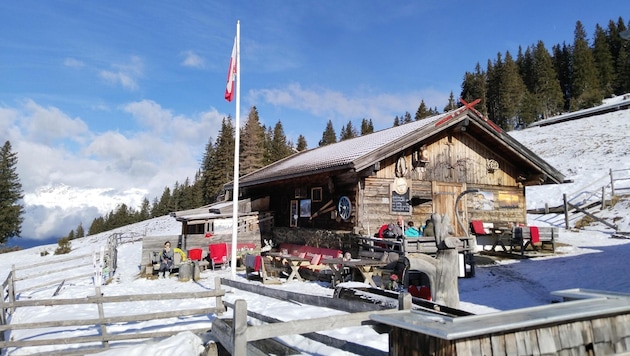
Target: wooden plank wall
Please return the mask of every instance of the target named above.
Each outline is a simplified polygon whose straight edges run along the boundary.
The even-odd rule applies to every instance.
[[[453,182],[484,185],[517,186],[516,177],[516,168],[502,157],[498,156],[496,152],[467,134],[461,132],[456,134],[442,137],[427,145],[428,163],[421,169],[412,169],[412,153],[418,150],[421,143],[407,150],[402,154],[406,159],[408,170],[406,178],[430,181]],[[396,165],[399,156],[385,158],[380,163],[380,168],[376,173],[376,178],[394,178]],[[499,165],[499,169],[489,173],[487,166],[488,159],[495,159]]]
[[[424,167],[412,167],[412,154],[419,149],[420,144],[407,150],[402,154],[406,161],[408,170],[405,176],[411,188],[411,196],[418,196],[422,198],[433,198],[436,192],[432,191],[431,182],[458,183],[465,185],[466,190],[476,188],[494,198],[492,208],[479,205],[475,194],[466,195],[464,201],[466,205],[464,220],[465,227],[470,220],[481,220],[507,226],[510,222],[527,223],[525,188],[519,185],[516,180],[518,173],[514,166],[491,149],[464,132],[460,132],[452,135],[446,135],[427,145],[428,161]],[[357,233],[365,232],[373,235],[381,224],[394,222],[398,214],[390,212],[391,186],[395,178],[396,162],[400,156],[385,158],[380,163],[380,168],[373,176],[366,178],[363,190],[358,196],[359,211],[357,213]],[[405,221],[412,220],[418,226],[426,221],[435,208],[435,202],[414,207],[409,215],[403,214]],[[488,159],[497,160],[499,168],[493,171],[488,170]],[[498,198],[512,198],[513,205],[507,204]]]
[[[359,203],[361,207],[357,213],[357,222],[359,230],[358,234],[373,236],[378,230],[381,225],[389,223],[395,223],[399,213],[391,213],[391,185],[394,179],[390,179],[371,177],[365,178],[365,183],[360,202]],[[430,202],[411,208],[411,214],[402,215],[405,221],[414,221],[416,226],[420,226],[429,218],[432,211],[432,206]],[[431,183],[426,181],[413,180],[411,186],[411,196],[431,197]]]
[[[545,325],[530,329],[500,334],[484,335],[457,340],[446,340],[395,327],[390,334],[390,355],[530,355],[535,354],[558,355],[602,355],[626,353],[630,351],[630,314],[622,314],[582,321],[573,321],[551,325]]]

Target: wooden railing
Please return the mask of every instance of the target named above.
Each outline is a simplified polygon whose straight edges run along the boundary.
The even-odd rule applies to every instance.
[[[109,325],[124,323],[135,323],[159,319],[182,317],[201,316],[211,314],[221,314],[226,311],[222,299],[226,292],[221,287],[221,279],[216,277],[214,290],[199,292],[171,293],[161,293],[134,295],[103,296],[100,291],[100,287],[96,286],[94,295],[83,298],[26,300],[8,301],[0,300],[0,307],[3,311],[2,324],[0,324],[0,335],[4,335],[4,331],[21,330],[34,330],[58,327],[70,327],[74,330],[82,326],[95,326],[100,330],[99,335],[78,336],[40,339],[31,337],[23,340],[17,340],[13,337],[8,341],[0,339],[0,350],[10,347],[30,347],[52,345],[72,345],[99,342],[101,347],[91,345],[81,348],[75,348],[71,350],[47,351],[45,355],[60,355],[85,354],[99,352],[110,347],[110,342],[128,340],[138,340],[152,338],[173,336],[184,330],[178,330],[139,332],[135,327],[128,332],[108,333]],[[90,319],[74,319],[24,323],[10,323],[4,311],[10,309],[45,306],[56,307],[64,305],[96,305],[98,310],[98,316]],[[106,316],[104,305],[110,303],[165,300],[199,299],[215,298],[215,307],[211,307],[129,315],[125,313],[118,313],[124,315]],[[210,327],[202,327],[192,328],[188,326],[184,329],[196,333],[205,333]],[[174,325],[169,324],[169,329]]]
[[[526,212],[530,214],[564,214],[564,221],[561,222],[554,218],[554,225],[562,225],[564,222],[565,228],[569,229],[571,220],[575,221],[583,215],[577,214],[569,214],[573,211],[586,215],[597,221],[599,221],[613,229],[617,230],[617,226],[593,214],[589,211],[596,208],[603,209],[610,204],[615,196],[630,194],[630,169],[610,169],[607,174],[568,194],[563,194],[563,205],[555,207],[550,207],[546,203],[544,208],[530,209]]]
[[[312,299],[324,300],[332,305],[328,307],[340,310],[346,310],[350,313],[332,316],[288,321],[283,321],[248,310],[246,300],[237,300],[233,303],[225,303],[227,307],[233,309],[234,320],[228,321],[218,318],[214,319],[212,325],[212,336],[232,355],[258,354],[252,342],[260,340],[290,335],[300,335],[347,352],[370,355],[387,355],[388,352],[317,333],[321,331],[329,331],[340,328],[373,325],[379,325],[370,318],[371,315],[394,313],[400,310],[408,310],[412,308],[412,296],[407,293],[400,293],[398,301],[398,309],[388,309],[382,310],[378,305],[367,303],[351,303],[347,300],[325,297],[307,296],[279,290],[272,289],[268,291],[273,297],[292,300],[317,306],[318,301]],[[254,286],[228,280],[223,280],[224,283],[236,288],[254,288]],[[248,317],[260,320],[266,324],[253,326],[248,324]],[[364,308],[351,310],[345,307],[360,307]]]

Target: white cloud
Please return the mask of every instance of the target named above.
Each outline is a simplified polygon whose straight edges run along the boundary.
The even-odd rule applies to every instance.
[[[108,211],[123,202],[136,209],[142,200],[137,197],[144,195],[150,200],[160,196],[166,186],[172,187],[175,182],[183,182],[187,177],[192,179],[199,166],[203,151],[209,139],[216,136],[224,115],[214,109],[191,116],[178,115],[150,100],[130,103],[114,110],[118,116],[128,114],[142,126],[141,131],[131,132],[107,131],[94,133],[81,118],[72,118],[57,107],[44,107],[32,100],[21,101],[19,107],[0,107],[0,129],[7,134],[18,157],[17,170],[23,187],[27,211],[22,236],[29,238],[48,238],[66,234],[81,222],[88,228],[94,217],[103,213],[102,206],[107,202]],[[79,194],[64,195],[44,201],[33,197],[40,187],[65,185],[84,192]],[[98,189],[106,189],[107,193],[99,193]]]
[[[224,116],[215,109],[211,109],[211,111],[202,113],[194,117],[187,117],[183,115],[175,115],[169,110],[163,108],[156,102],[148,100],[126,104],[122,109],[129,113],[143,125],[153,134],[159,135],[164,140],[173,144],[197,146],[206,143],[210,136],[215,136],[219,129]]]
[[[26,100],[24,104],[24,108],[26,112],[26,116],[23,121],[27,125],[26,130],[30,139],[35,141],[49,144],[55,140],[64,139],[78,140],[80,136],[88,132],[88,128],[84,121],[78,118],[72,118],[57,108],[53,107],[44,108],[31,100]]]
[[[102,70],[99,74],[102,79],[114,85],[120,85],[124,88],[132,91],[138,88],[137,80],[143,75],[144,64],[140,57],[132,56],[130,63],[126,64],[115,64],[111,66],[115,69],[113,70]]]
[[[64,61],[64,65],[68,67],[75,68],[81,68],[85,66],[85,63],[79,60],[72,58],[66,58]]]
[[[199,68],[203,68],[205,65],[203,58],[194,52],[189,50],[182,53],[184,57],[184,59],[181,64],[182,65],[186,67]]]
[[[368,90],[350,95],[324,88],[303,89],[299,84],[293,83],[284,88],[252,90],[249,94],[252,102],[264,101],[274,105],[298,110],[307,111],[316,116],[328,119],[335,119],[342,120],[344,124],[348,119],[357,120],[370,117],[373,121],[390,126],[395,116],[401,116],[407,111],[414,115],[422,98],[429,107],[433,107],[434,102],[447,102],[449,93],[441,93],[430,90],[402,94],[390,93],[378,93]]]

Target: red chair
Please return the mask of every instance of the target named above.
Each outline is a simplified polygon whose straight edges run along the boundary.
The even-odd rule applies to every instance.
[[[200,248],[196,248],[194,249],[190,249],[188,252],[188,258],[193,261],[201,261],[202,259],[203,250]]]
[[[479,220],[472,220],[471,223],[473,232],[475,235],[479,235],[481,236],[486,235],[490,235],[492,231],[487,230],[484,226],[483,221]]]
[[[209,244],[209,258],[212,265],[213,271],[216,265],[225,265],[228,261],[228,249],[226,243],[218,243],[214,244]]]

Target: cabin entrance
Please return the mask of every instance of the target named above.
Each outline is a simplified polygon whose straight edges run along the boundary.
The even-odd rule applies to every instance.
[[[440,182],[432,181],[432,194],[433,198],[432,203],[433,212],[443,215],[448,215],[453,233],[453,236],[466,236],[466,232],[458,225],[455,213],[456,209],[455,204],[457,198],[462,192],[466,190],[466,183],[456,183]],[[459,205],[457,208],[462,218],[466,219],[467,215],[466,210],[466,204],[464,204],[464,200],[460,200]],[[468,226],[466,221],[463,221],[464,226]]]

